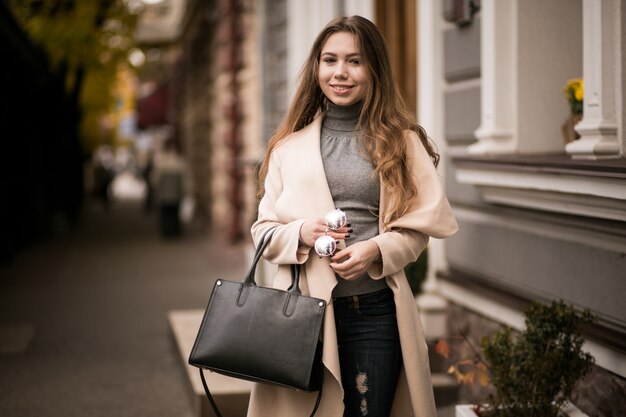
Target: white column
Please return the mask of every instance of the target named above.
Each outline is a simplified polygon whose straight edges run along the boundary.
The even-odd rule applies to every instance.
[[[440,153],[447,152],[444,129],[443,80],[443,36],[441,7],[440,2],[426,1],[419,1],[417,10],[418,48],[417,64],[418,72],[418,104],[418,123],[423,126],[430,137],[435,139]],[[431,239],[429,246],[429,269],[427,279],[422,288],[424,292],[433,293],[437,291],[435,271],[447,268],[443,243],[441,240]],[[441,174],[445,173],[445,158],[441,158],[438,170]]]
[[[374,4],[373,0],[344,0],[344,12],[346,16],[359,15],[363,17],[368,19],[373,22],[374,20]]]
[[[583,119],[574,127],[582,138],[566,145],[566,152],[576,159],[599,159],[618,158],[620,154],[620,148],[617,138],[617,126],[615,92],[617,87],[615,61],[616,44],[615,31],[617,17],[612,14],[613,0],[583,0],[583,63],[584,97]]]
[[[439,152],[443,153],[447,151],[444,137],[443,118],[443,47],[441,2],[436,1],[424,0],[418,2],[417,14],[418,46],[417,66],[418,70],[418,121],[426,130],[431,137],[436,139]],[[445,253],[444,241],[431,238],[428,251],[429,263],[427,278],[422,287],[422,294],[416,299],[425,335],[429,340],[447,335],[446,315],[447,301],[439,295],[438,281],[436,277],[436,272],[447,268]],[[441,158],[441,164],[438,169],[440,173],[446,172],[443,166],[445,158]]]
[[[290,100],[294,93],[300,71],[310,51],[316,37],[326,24],[335,17],[336,5],[336,0],[319,0],[314,2],[306,0],[287,0],[287,37],[288,35],[287,53],[288,89]]]
[[[518,148],[515,125],[515,99],[517,95],[515,77],[516,50],[515,45],[516,22],[515,17],[515,0],[483,0],[481,8],[482,12],[481,41],[481,125],[474,133],[479,142],[468,147],[468,152],[472,154],[498,154],[515,153]]]

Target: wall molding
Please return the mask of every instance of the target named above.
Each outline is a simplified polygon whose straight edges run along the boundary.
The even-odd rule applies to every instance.
[[[491,203],[563,213],[626,222],[626,159],[619,159],[604,163],[587,161],[573,161],[564,155],[545,155],[532,157],[486,157],[456,156],[452,158],[456,171],[456,177],[459,182],[476,186],[486,201]]]
[[[464,220],[474,223],[500,227],[511,230],[532,234],[537,236],[580,244],[582,241],[587,246],[626,254],[626,229],[619,223],[614,221],[596,220],[592,223],[587,219],[571,216],[559,216],[549,213],[502,207],[497,208],[466,206],[455,204],[453,210],[459,220]]]

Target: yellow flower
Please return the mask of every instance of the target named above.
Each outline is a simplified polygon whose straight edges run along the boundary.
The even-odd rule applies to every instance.
[[[582,79],[576,79],[574,80],[570,80],[568,83],[568,89],[569,89],[573,90],[575,99],[582,102],[583,98],[584,85]]]
[[[581,101],[582,101],[583,97],[583,89],[581,88],[577,89],[576,89],[574,93],[576,100]]]
[[[584,85],[583,80],[578,78],[568,80],[566,86],[562,89],[568,102],[569,102],[570,108],[572,114],[578,114],[582,113],[583,108],[582,107],[584,95]]]

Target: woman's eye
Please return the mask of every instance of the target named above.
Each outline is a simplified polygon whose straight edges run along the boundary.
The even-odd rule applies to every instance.
[[[359,65],[360,63],[360,61],[356,59],[354,59],[349,62],[354,65]]]
[[[324,57],[323,62],[329,64],[327,63],[332,63],[336,61],[332,58],[325,58]]]

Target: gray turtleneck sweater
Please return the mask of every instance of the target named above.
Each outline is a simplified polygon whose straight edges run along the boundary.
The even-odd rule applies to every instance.
[[[361,103],[348,106],[338,106],[331,103],[322,124],[320,145],[324,169],[331,194],[336,208],[340,208],[345,212],[353,230],[352,236],[345,241],[348,246],[357,242],[368,240],[378,234],[378,226],[380,187],[379,177],[375,173],[360,143],[359,133],[356,129]],[[339,297],[370,293],[387,287],[386,280],[374,280],[365,274],[354,281],[347,281],[337,275],[338,283],[333,292],[333,296]]]

